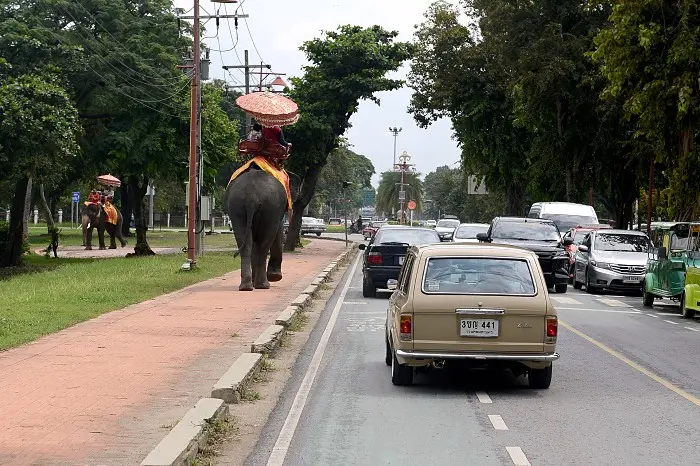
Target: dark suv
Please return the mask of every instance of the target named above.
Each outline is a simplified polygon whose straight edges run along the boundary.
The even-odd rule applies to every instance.
[[[562,241],[561,235],[555,223],[550,220],[542,219],[507,217],[498,217],[493,219],[488,232],[478,234],[477,237],[480,241],[514,245],[531,250],[537,254],[548,287],[553,287],[557,293],[566,293],[569,279],[569,256],[565,248],[573,241],[569,238]]]

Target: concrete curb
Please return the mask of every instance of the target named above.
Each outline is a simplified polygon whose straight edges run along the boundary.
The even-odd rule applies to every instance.
[[[243,393],[252,379],[259,371],[261,367],[263,359],[263,355],[259,353],[245,353],[240,356],[223,376],[219,380],[214,386],[211,394],[211,398],[220,399],[229,404],[233,403],[236,404],[240,402]]]
[[[342,253],[320,274],[311,283],[277,318],[274,325],[270,325],[251,345],[251,353],[242,353],[213,387],[210,398],[202,398],[196,404],[146,457],[140,466],[177,466],[189,464],[208,440],[208,427],[218,419],[228,416],[228,403],[239,403],[244,391],[261,368],[264,355],[271,355],[280,347],[282,338],[293,321],[311,302],[318,293],[321,284],[328,280],[332,274],[346,263],[349,256],[357,251],[356,244],[351,242],[351,246]]]
[[[209,426],[218,419],[228,415],[228,406],[221,399],[203,398],[197,402],[168,434],[149,454],[141,463],[141,466],[176,466],[188,464],[194,459],[200,448],[206,444],[209,434]]]
[[[271,325],[256,339],[251,346],[251,353],[261,353],[267,355],[272,354],[280,345],[281,339],[286,333],[286,329],[280,325]]]

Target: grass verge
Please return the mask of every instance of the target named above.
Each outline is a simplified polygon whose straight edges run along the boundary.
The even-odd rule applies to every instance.
[[[208,426],[209,432],[208,441],[199,451],[197,455],[189,466],[214,466],[216,463],[216,458],[221,455],[221,450],[225,442],[232,437],[237,428],[232,419],[219,418]]]
[[[162,255],[138,258],[118,258],[106,260],[78,259],[48,259],[38,256],[27,257],[27,268],[43,273],[16,274],[0,281],[0,351],[32,341],[44,335],[58,331],[107,312],[123,308],[187,286],[205,280],[219,276],[239,268],[239,260],[230,253],[209,253],[198,259],[197,268],[188,272],[179,271],[185,259],[182,255]]]

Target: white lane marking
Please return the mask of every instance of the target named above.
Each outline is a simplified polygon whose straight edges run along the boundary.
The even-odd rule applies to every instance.
[[[556,302],[563,304],[582,304],[581,302],[573,298],[568,297],[556,296],[550,296],[551,299]]]
[[[631,307],[630,305],[623,302],[615,299],[601,298],[597,298],[598,301],[611,307]]]
[[[304,377],[292,405],[267,462],[267,466],[282,466],[288,451],[299,421],[305,406],[324,354],[344,300],[354,276],[362,255],[358,255],[334,308]]]
[[[589,312],[602,312],[609,313],[632,314],[641,314],[641,311],[631,310],[623,310],[601,309],[580,308],[568,307],[561,307],[557,306],[556,309],[559,310],[573,310]]]
[[[679,316],[679,314],[675,313],[674,313],[656,312],[655,314],[659,316]]]
[[[492,401],[488,394],[484,392],[476,392],[476,394],[480,402],[486,404],[490,404],[493,402]]]
[[[654,318],[659,318],[659,316],[651,314],[645,314],[647,315]]]
[[[367,302],[353,302],[350,301],[342,303],[345,305],[366,305],[369,303]]]
[[[699,332],[700,330],[696,328],[688,327],[684,327],[684,328],[695,332]]]
[[[674,325],[679,325],[679,323],[678,322],[674,322],[669,320],[665,320],[663,321]]]
[[[491,422],[493,426],[496,430],[508,430],[508,428],[500,415],[488,415],[488,417]]]
[[[508,453],[515,466],[531,466],[531,464],[520,447],[505,447]]]

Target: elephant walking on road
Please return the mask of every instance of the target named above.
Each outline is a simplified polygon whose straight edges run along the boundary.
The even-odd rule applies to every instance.
[[[287,191],[280,181],[271,174],[253,164],[229,183],[225,195],[225,204],[239,250],[241,261],[241,278],[240,291],[251,291],[255,289],[268,289],[271,282],[281,281],[282,277],[283,218],[288,205]]]
[[[110,237],[110,245],[109,249],[117,249],[115,238],[118,238],[122,247],[126,246],[127,242],[122,235],[122,230],[123,218],[121,212],[115,208],[118,215],[117,224],[110,223],[106,211],[101,205],[95,203],[91,203],[83,208],[82,220],[83,242],[86,250],[92,250],[92,237],[93,229],[97,228],[99,243],[99,249],[102,250],[106,249],[104,238],[104,233],[106,230]]]

